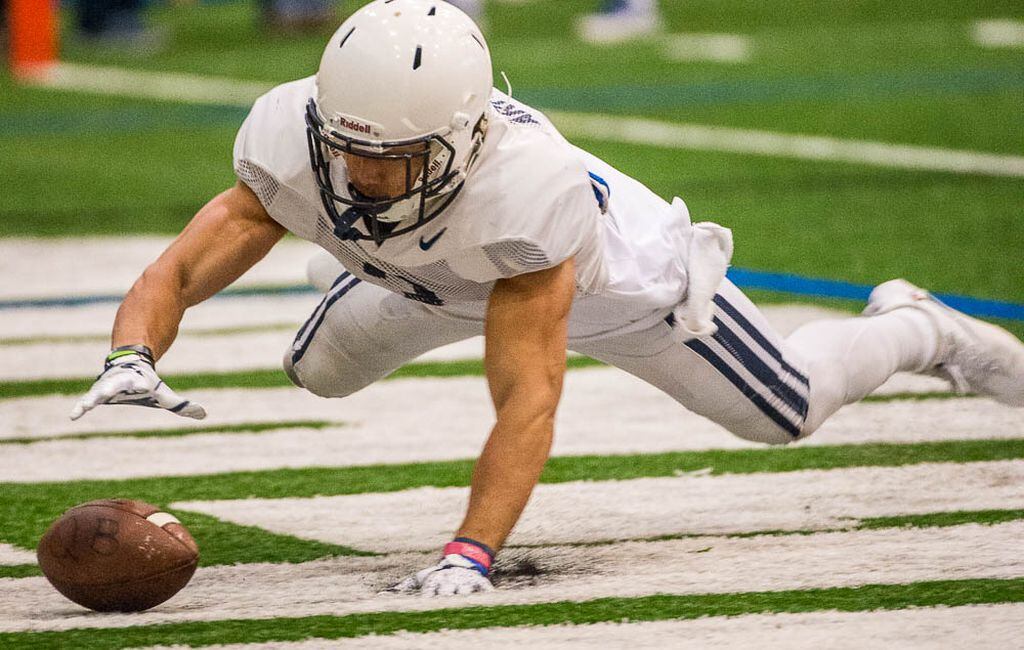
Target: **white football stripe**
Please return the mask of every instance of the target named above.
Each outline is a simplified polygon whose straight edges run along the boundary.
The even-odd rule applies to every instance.
[[[150,73],[127,69],[61,62],[50,67],[48,74],[34,80],[37,84],[45,87],[95,93],[106,95],[144,97],[175,102],[218,105],[234,105],[248,107],[261,95],[271,88],[263,82],[169,72]]]
[[[324,400],[297,389],[188,391],[186,397],[204,404],[211,415],[202,425],[289,420],[327,420],[347,423],[342,429],[270,432],[259,434],[207,434],[173,438],[54,440],[25,445],[5,445],[0,456],[0,480],[13,482],[187,475],[309,466],[346,466],[476,458],[493,423],[493,411],[483,378],[397,380],[380,383],[343,400]],[[731,435],[714,423],[688,412],[663,393],[615,369],[589,369],[568,373],[553,450],[554,455],[597,455],[762,447]],[[1024,412],[975,398],[920,402],[863,403],[844,408],[811,437],[799,442],[800,446],[990,438],[1019,438],[1024,436]],[[0,438],[108,431],[188,427],[196,424],[160,410],[128,406],[100,407],[73,424],[67,419],[74,397],[0,400]],[[417,405],[413,409],[388,405]]]
[[[1024,508],[1024,461],[961,464],[926,464],[886,468],[868,467],[776,473],[636,479],[625,481],[589,481],[539,485],[507,544],[526,545],[593,542],[687,534],[735,534],[777,530],[816,530],[852,527],[864,518],[940,512]],[[326,497],[182,502],[169,507],[202,513],[224,520],[289,535],[371,551],[425,551],[442,546],[457,527],[468,503],[469,488],[422,488],[397,492]]]
[[[548,115],[566,136],[680,149],[722,151],[744,154],[826,161],[847,162],[892,168],[1019,177],[1024,176],[1024,157],[930,147],[842,139],[823,136],[790,134],[694,124],[683,124],[643,119],[551,111]],[[142,97],[188,103],[248,106],[273,85],[229,79],[61,63],[53,66],[52,74],[31,81],[42,86],[123,96]]]
[[[280,369],[284,353],[289,349],[301,325],[316,309],[320,296],[309,294],[298,296],[254,298],[235,298],[210,301],[187,312],[180,334],[172,347],[159,364],[161,373],[226,372],[248,369]],[[108,318],[105,323],[93,325],[92,333],[107,332],[95,340],[80,342],[44,342],[16,345],[0,345],[0,381],[58,378],[93,377],[109,349],[109,332],[117,306],[53,309],[11,310],[5,313],[0,331],[19,331],[23,337],[41,318],[43,331],[57,329],[63,322],[79,328],[84,327],[78,312],[87,309],[97,316],[101,314]],[[785,333],[810,320],[845,315],[831,310],[801,306],[768,305],[764,307],[765,315]],[[420,360],[482,359],[483,355],[483,337],[475,338],[439,348],[423,355]],[[203,328],[289,322],[294,321],[294,326],[276,331],[192,335],[192,331]],[[936,386],[934,378],[928,378],[921,386]],[[47,358],[47,363],[40,363],[39,358]]]
[[[972,28],[972,38],[978,45],[988,48],[1024,48],[1024,21],[1004,19],[1005,20],[988,20],[975,22]]]
[[[735,34],[701,33],[680,33],[666,36],[664,40],[663,51],[665,57],[674,61],[712,61],[724,63],[739,63],[748,61],[750,57],[750,39],[744,36]]]
[[[157,258],[173,239],[168,237],[133,236],[122,238],[100,237],[72,238],[0,238],[0,300],[125,293],[145,268]],[[268,255],[240,278],[233,286],[300,284],[305,282],[306,263],[318,248],[314,244],[293,238],[287,238],[275,246]],[[46,273],[37,272],[40,267],[46,268]]]
[[[26,564],[36,564],[36,557],[34,552],[4,543],[0,543],[0,566],[10,566]]]
[[[989,526],[971,525],[932,529],[895,529],[753,538],[706,538],[586,547],[560,547],[510,551],[500,560],[508,572],[524,560],[541,572],[528,578],[506,580],[496,592],[465,598],[423,598],[418,595],[377,595],[378,590],[435,561],[435,553],[402,554],[379,557],[345,557],[298,564],[242,565],[200,568],[190,584],[170,601],[144,613],[97,615],[71,605],[42,578],[0,579],[0,631],[54,630],[145,625],[175,622],[284,617],[383,611],[407,611],[667,594],[722,593],[908,583],[927,580],[1004,579],[1024,576],[1024,556],[1015,552],[1024,533],[1024,521]]]
[[[186,311],[180,329],[180,334],[187,335],[194,332],[243,327],[286,327],[295,332],[320,300],[321,295],[311,292],[281,295],[241,296],[206,301]],[[69,307],[44,307],[3,310],[0,320],[0,347],[24,348],[26,339],[45,337],[50,338],[87,336],[99,339],[107,344],[119,304],[112,302]]]
[[[312,639],[296,642],[249,643],[206,646],[210,650],[352,650],[371,647],[377,650],[449,650],[453,648],[486,648],[490,650],[521,650],[526,647],[548,650],[592,650],[596,648],[628,648],[635,650],[693,649],[707,650],[748,648],[790,650],[863,650],[867,648],[885,648],[889,650],[933,650],[937,648],[970,648],[974,650],[1004,650],[1015,646],[1024,635],[1024,604],[1010,604],[923,608],[889,611],[853,612],[828,611],[793,614],[764,614],[636,623],[609,623],[450,630],[428,633],[399,632],[392,635],[368,636],[349,639]],[[145,650],[180,650],[186,646],[149,647]]]
[[[1003,155],[980,152],[846,139],[804,134],[792,134],[717,126],[678,123],[640,118],[626,118],[601,115],[548,112],[547,114],[567,137],[599,140],[676,149],[715,151],[819,161],[843,162],[882,167],[953,173],[1013,177],[1024,177],[1024,156]]]

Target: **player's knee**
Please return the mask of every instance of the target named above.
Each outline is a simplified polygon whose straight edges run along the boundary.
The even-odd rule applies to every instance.
[[[814,429],[807,418],[781,421],[777,418],[759,417],[747,418],[741,421],[727,422],[720,422],[725,428],[738,437],[754,442],[771,445],[783,445],[790,444],[810,435]]]
[[[283,368],[285,373],[291,382],[296,386],[300,388],[306,388],[296,372],[293,357],[293,352],[290,347],[285,353],[283,359]]]
[[[290,351],[284,355],[283,365],[284,371],[293,384],[310,392],[320,397],[331,398],[338,398],[345,397],[354,393],[370,383],[355,376],[346,376],[332,365],[318,364],[306,357],[297,361]]]
[[[771,445],[782,445],[789,444],[801,438],[805,435],[802,431],[795,434],[778,426],[773,423],[762,423],[755,425],[745,425],[741,427],[730,428],[731,433],[746,440]]]

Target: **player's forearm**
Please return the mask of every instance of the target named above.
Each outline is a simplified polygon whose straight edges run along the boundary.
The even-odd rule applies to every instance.
[[[500,548],[522,513],[539,478],[549,454],[553,437],[554,404],[531,407],[504,417],[499,411],[499,418],[474,469],[469,508],[457,535],[480,541],[496,550]]]
[[[153,352],[154,358],[159,359],[168,349],[175,339],[186,305],[181,280],[173,273],[154,264],[139,278],[126,296],[117,313],[112,334],[112,347],[140,344],[148,346]]]
[[[250,189],[240,182],[213,198],[200,210],[181,234],[135,283],[123,302],[116,318],[112,338],[113,346],[140,344],[149,346],[157,359],[164,354],[174,340],[185,310],[205,300],[227,286],[255,264],[283,237],[285,230],[271,218]]]

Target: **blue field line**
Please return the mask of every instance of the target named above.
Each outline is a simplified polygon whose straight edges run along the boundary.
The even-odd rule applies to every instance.
[[[766,290],[810,297],[840,299],[865,302],[873,287],[869,285],[851,283],[842,281],[732,267],[728,273],[729,279],[741,288]],[[1013,303],[952,294],[936,293],[935,295],[949,306],[974,316],[1020,321],[1024,321],[1024,305]],[[0,311],[37,308],[62,308],[121,302],[123,296],[119,294],[93,295],[30,299],[0,300]],[[320,293],[309,285],[290,285],[286,286],[226,289],[213,297],[216,299],[261,296],[298,295]]]
[[[845,299],[865,302],[874,286],[820,278],[811,278],[790,274],[760,271],[732,267],[728,273],[728,278],[741,288],[767,290],[812,297]],[[1024,321],[1024,305],[1001,301],[977,298],[953,294],[935,293],[935,296],[951,307],[973,316]]]

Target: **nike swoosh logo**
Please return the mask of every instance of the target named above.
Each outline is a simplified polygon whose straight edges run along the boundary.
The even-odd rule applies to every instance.
[[[447,228],[444,228],[440,231],[433,237],[426,241],[421,235],[419,242],[420,249],[424,251],[428,251],[446,232]]]

